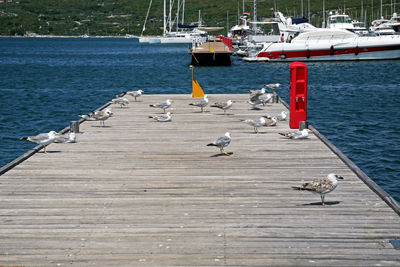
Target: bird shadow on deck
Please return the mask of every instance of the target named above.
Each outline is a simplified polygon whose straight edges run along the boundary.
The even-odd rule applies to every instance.
[[[311,203],[298,205],[296,206],[322,206],[322,202],[315,202]],[[330,206],[337,205],[341,203],[341,201],[328,201],[330,202],[325,202],[325,206]]]
[[[226,158],[227,155],[221,153],[217,153],[219,154],[216,154],[209,157],[218,157],[225,156]],[[227,152],[227,154],[232,155],[233,155],[233,152]]]
[[[227,114],[221,113],[220,114],[216,114],[214,115],[227,116],[233,116],[236,114],[225,113]]]

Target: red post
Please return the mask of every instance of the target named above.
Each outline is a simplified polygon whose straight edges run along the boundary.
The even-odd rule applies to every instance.
[[[307,121],[307,68],[305,64],[301,62],[294,62],[290,64],[291,75],[290,96],[290,121],[289,125],[291,129],[298,129],[300,121]]]

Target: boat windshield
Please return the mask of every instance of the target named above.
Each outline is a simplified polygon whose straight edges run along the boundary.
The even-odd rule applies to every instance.
[[[339,23],[352,23],[351,19],[349,18],[351,17],[345,16],[337,16],[329,18],[329,22],[332,24]]]

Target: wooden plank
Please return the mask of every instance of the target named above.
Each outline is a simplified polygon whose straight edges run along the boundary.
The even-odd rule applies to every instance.
[[[286,140],[277,133],[289,130],[287,121],[275,127],[263,127],[259,135],[240,120],[278,113],[286,108],[281,104],[270,104],[253,111],[247,103],[247,95],[209,95],[211,103],[231,99],[237,101],[226,116],[221,111],[208,107],[204,113],[189,105],[194,100],[188,95],[143,95],[139,102],[133,102],[126,109],[111,105],[115,116],[106,121],[106,127],[99,127],[98,122],[84,122],[80,124],[81,133],[76,144],[51,144],[48,148],[49,154],[34,153],[0,177],[0,265],[50,266],[214,266],[224,265],[241,266],[391,266],[400,264],[400,255],[388,241],[400,237],[400,219],[393,209],[365,183],[359,178],[359,174],[341,159],[335,151],[314,134],[307,140]],[[330,172],[335,172],[345,177],[336,190],[326,197],[327,206],[321,207],[319,196],[292,190],[291,187],[318,177],[324,177]],[[162,112],[148,106],[168,98],[173,100],[171,123],[155,123],[148,116]],[[227,131],[232,132],[232,143],[226,150],[234,153],[231,157],[220,156],[217,149],[205,145]]]

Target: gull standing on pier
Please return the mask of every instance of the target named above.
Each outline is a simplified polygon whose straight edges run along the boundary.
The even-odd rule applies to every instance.
[[[297,130],[289,132],[279,133],[281,135],[286,137],[290,139],[304,139],[308,138],[310,130],[308,129],[304,129],[301,131]]]
[[[129,91],[125,93],[128,95],[129,95],[133,96],[135,101],[137,101],[137,97],[140,97],[144,91],[140,89],[141,90],[133,91]]]
[[[76,136],[75,132],[70,132],[70,133],[58,136],[56,136],[56,140],[53,142],[58,143],[76,143]]]
[[[121,108],[124,106],[128,105],[130,103],[128,98],[124,97],[118,97],[113,99],[112,98],[112,103],[117,104],[119,104]]]
[[[172,117],[170,112],[167,112],[167,114],[163,115],[149,116],[149,118],[151,118],[155,120],[155,121],[162,122],[168,122],[172,121]]]
[[[251,93],[251,95],[260,95],[265,94],[266,90],[265,88],[262,88],[258,90],[249,90],[247,91]]]
[[[207,106],[209,102],[207,94],[206,96],[205,94],[203,99],[189,104],[189,105],[196,106],[201,108],[201,112],[203,112],[203,108]]]
[[[39,145],[43,145],[44,147],[44,153],[48,153],[46,150],[46,146],[52,143],[56,140],[56,135],[57,137],[58,133],[54,131],[51,131],[47,133],[41,133],[35,136],[22,137],[21,140],[24,140],[29,141],[35,143]]]
[[[224,147],[228,146],[229,145],[231,141],[231,137],[229,132],[226,132],[224,136],[219,137],[213,142],[209,144],[206,145],[209,146],[215,146],[220,148],[221,153],[226,155],[229,156],[231,155],[229,154],[224,151]]]
[[[100,121],[100,125],[105,126],[105,120],[106,120],[114,115],[113,114],[110,108],[105,108],[107,109],[92,111],[90,114],[86,115],[77,115],[84,119],[90,121]]]
[[[266,125],[266,119],[263,117],[261,117],[257,119],[251,119],[241,120],[243,121],[247,124],[253,127],[255,132],[255,133],[259,133],[258,128]]]
[[[276,115],[268,115],[265,117],[270,118],[274,117],[279,121],[285,121],[287,118],[287,113],[286,111],[282,111],[282,112]]]
[[[148,105],[151,107],[159,108],[163,109],[165,115],[166,111],[166,109],[170,107],[172,103],[173,102],[169,99],[165,100],[167,101],[161,102],[154,104]]]
[[[344,178],[333,173],[329,173],[331,174],[328,174],[327,178],[320,179],[316,179],[311,182],[305,183],[301,185],[303,186],[297,187],[292,187],[292,189],[297,190],[302,190],[311,191],[309,192],[320,194],[320,195],[323,207],[325,204],[324,199],[325,201],[325,194],[332,192],[337,186],[338,182],[338,180],[343,180]]]
[[[263,117],[267,119],[266,120],[265,126],[270,126],[268,127],[276,126],[278,121],[276,117],[269,118],[267,117]]]
[[[212,105],[211,106],[211,107],[215,107],[223,110],[224,112],[224,114],[226,114],[226,110],[230,109],[235,101],[229,100],[226,102],[217,102]]]

